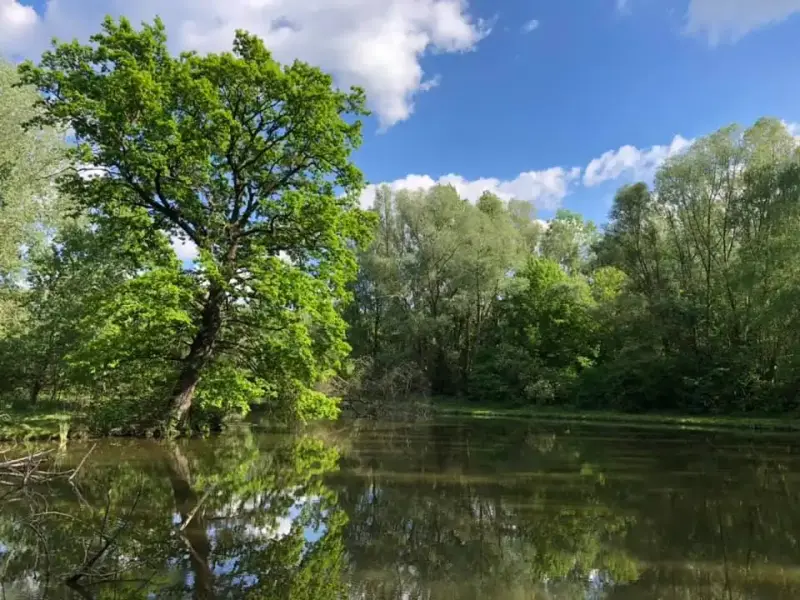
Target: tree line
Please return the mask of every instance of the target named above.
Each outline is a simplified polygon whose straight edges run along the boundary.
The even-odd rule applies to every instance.
[[[281,66],[257,37],[238,31],[230,53],[170,55],[161,21],[139,27],[108,18],[89,44],[57,43],[37,63],[0,64],[0,389],[2,403],[19,409],[55,405],[80,413],[97,432],[154,433],[219,426],[228,417],[259,405],[280,419],[332,417],[338,413],[336,394],[388,404],[413,395],[453,396],[507,405],[563,405],[631,410],[786,411],[794,408],[799,375],[797,296],[800,243],[797,142],[779,121],[763,119],[747,130],[731,126],[700,140],[661,167],[652,186],[639,183],[619,190],[606,225],[599,227],[564,209],[548,222],[538,220],[531,204],[486,193],[473,205],[447,185],[419,191],[379,190],[372,210],[358,208],[365,179],[350,157],[361,142],[365,100],[362,89],[339,90],[329,75],[300,61]],[[173,248],[177,242],[197,249],[195,261],[180,261]]]
[[[622,187],[617,193],[606,224],[601,228],[572,212],[560,210],[548,224],[536,220],[531,205],[517,201],[504,202],[487,191],[472,205],[451,186],[438,186],[426,191],[378,191],[374,211],[379,219],[375,239],[362,255],[348,320],[358,376],[372,395],[414,391],[510,405],[560,405],[623,410],[674,410],[698,412],[787,411],[796,408],[800,369],[800,326],[797,299],[800,288],[800,166],[797,142],[780,120],[762,119],[748,129],[728,126],[697,142],[659,168],[652,186],[642,183]]]

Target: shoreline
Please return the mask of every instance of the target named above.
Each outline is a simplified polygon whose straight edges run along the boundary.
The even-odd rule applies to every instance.
[[[427,405],[432,415],[449,416],[462,416],[474,418],[494,418],[523,419],[605,425],[615,424],[634,427],[669,428],[688,430],[771,432],[791,433],[800,431],[800,418],[785,416],[721,415],[700,415],[649,413],[625,413],[612,411],[544,408],[539,407],[525,408],[505,408],[482,404],[457,403],[445,400]]]

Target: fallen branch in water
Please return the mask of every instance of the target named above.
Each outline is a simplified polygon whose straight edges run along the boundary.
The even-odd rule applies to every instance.
[[[75,468],[61,471],[52,470],[50,460],[53,454],[53,449],[37,452],[23,456],[17,457],[0,462],[0,483],[7,486],[22,487],[30,483],[45,483],[56,479],[65,478],[71,483],[95,448],[96,443],[87,452]]]
[[[0,469],[13,468],[30,463],[53,452],[51,450],[47,450],[45,451],[5,461],[0,463]]]
[[[49,475],[45,475],[47,472],[43,465],[53,450],[48,450],[9,460],[0,463],[0,481],[7,485],[12,485],[22,487],[31,482],[39,483],[53,479]],[[16,480],[16,484],[11,482]]]
[[[82,467],[89,456],[94,450],[98,444],[95,443],[84,456],[81,460],[77,466],[68,477],[68,481],[71,483]]]

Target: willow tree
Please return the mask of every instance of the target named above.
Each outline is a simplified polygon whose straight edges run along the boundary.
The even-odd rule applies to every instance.
[[[362,90],[338,91],[329,75],[300,61],[280,66],[258,38],[238,30],[231,52],[203,55],[191,52],[173,56],[168,52],[166,31],[160,19],[137,30],[126,20],[107,19],[88,45],[60,42],[44,54],[38,66],[28,62],[20,68],[22,79],[40,90],[42,114],[32,123],[72,128],[76,144],[71,152],[76,164],[91,165],[92,177],[78,169],[64,177],[61,185],[99,215],[126,215],[117,223],[122,232],[155,230],[198,247],[198,260],[190,279],[196,299],[164,413],[173,427],[183,422],[204,379],[220,394],[229,383],[256,395],[290,394],[295,405],[307,408],[323,398],[312,391],[312,384],[337,364],[347,351],[339,308],[347,296],[345,285],[356,270],[353,249],[369,232],[369,224],[356,204],[363,177],[349,157],[361,140],[360,116],[365,114]]]
[[[60,208],[52,185],[53,177],[63,165],[65,144],[63,135],[51,128],[25,128],[24,124],[36,116],[37,92],[31,86],[19,86],[19,77],[13,65],[0,59],[0,156],[0,334],[5,335],[8,325],[21,324],[20,308],[14,298],[19,278],[25,266],[25,254],[21,249],[37,247],[43,239],[44,225],[51,225]]]
[[[37,92],[31,86],[19,86],[19,77],[14,67],[0,59],[0,167],[0,271],[4,276],[20,266],[20,244],[29,245],[36,232],[36,222],[40,223],[53,213],[54,199],[52,184],[53,177],[63,165],[65,144],[63,135],[51,128],[24,128],[25,124],[36,116]]]
[[[438,394],[455,393],[467,387],[477,354],[494,327],[499,301],[511,279],[508,274],[523,262],[526,251],[537,233],[530,206],[524,213],[518,203],[515,212],[511,212],[506,202],[486,191],[475,205],[461,198],[453,186],[436,186],[428,190],[392,192],[387,186],[377,191],[375,207],[379,220],[374,241],[360,259],[361,273],[355,288],[357,305],[351,313],[351,335],[355,356],[369,356],[375,369],[372,375],[384,382],[384,375],[409,366],[422,377],[408,377],[414,386],[428,388]]]
[[[644,183],[622,188],[617,194],[605,234],[597,249],[600,263],[615,265],[627,274],[626,293],[613,313],[613,342],[604,341],[604,355],[615,358],[604,365],[603,379],[614,383],[608,398],[615,403],[627,397],[628,405],[659,409],[724,410],[777,410],[796,406],[800,314],[796,300],[800,286],[800,159],[797,142],[782,122],[764,117],[750,127],[729,126],[703,138],[659,167],[652,192]]]

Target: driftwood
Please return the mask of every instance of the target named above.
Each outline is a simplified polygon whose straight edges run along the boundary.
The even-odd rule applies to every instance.
[[[52,460],[54,450],[50,449],[0,461],[0,485],[16,487],[22,486],[32,483],[42,483],[63,478],[71,483],[82,467],[86,460],[95,448],[95,443],[90,449],[75,468],[66,470],[54,470]]]
[[[86,504],[75,479],[96,447],[95,443],[74,468],[60,469],[55,459],[57,455],[54,449],[35,451],[22,455],[16,446],[0,452],[0,510],[12,504],[21,505],[25,508],[19,516],[19,525],[33,532],[38,540],[37,549],[43,559],[45,588],[51,576],[50,569],[52,550],[44,524],[49,517],[75,519],[75,516],[53,510],[48,499],[49,484],[59,482],[66,483],[72,488],[81,504]],[[85,599],[94,597],[81,584],[81,579],[90,575],[95,565],[100,562],[114,545],[125,526],[120,527],[110,535],[105,531],[109,515],[107,506],[102,528],[98,534],[104,544],[93,554],[88,556],[76,571],[64,579],[63,584]],[[16,453],[12,459],[8,457]]]
[[[48,450],[41,452],[5,461],[6,462],[0,462],[0,469],[13,468],[22,465],[31,463],[47,455],[52,453],[52,450]]]

